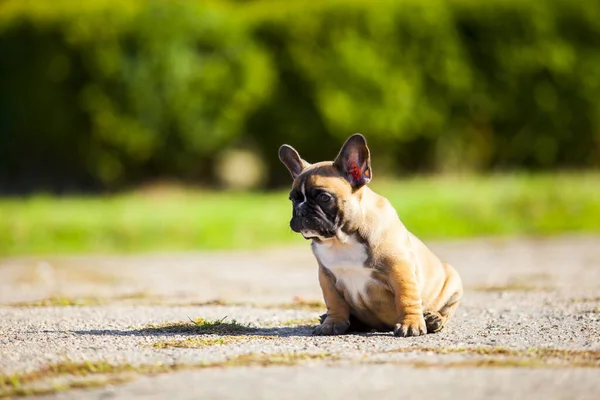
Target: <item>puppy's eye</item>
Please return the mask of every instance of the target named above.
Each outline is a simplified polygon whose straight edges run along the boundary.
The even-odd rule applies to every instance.
[[[330,194],[326,193],[321,193],[318,197],[318,201],[321,203],[327,203],[332,200],[332,196]]]

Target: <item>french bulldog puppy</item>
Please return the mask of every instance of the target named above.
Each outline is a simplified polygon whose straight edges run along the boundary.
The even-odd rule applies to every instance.
[[[293,206],[293,215],[290,223],[291,229],[312,241],[312,250],[319,265],[319,280],[327,310],[313,334],[320,335],[337,335],[352,331],[393,331],[396,336],[415,336],[441,331],[455,311],[463,294],[461,279],[452,266],[439,260],[422,242],[405,228],[395,210],[386,198],[375,193],[367,185],[372,178],[370,154],[365,137],[356,133],[346,141],[335,160],[311,164],[301,158],[297,151],[287,144],[279,148],[279,157],[294,179],[290,196]]]

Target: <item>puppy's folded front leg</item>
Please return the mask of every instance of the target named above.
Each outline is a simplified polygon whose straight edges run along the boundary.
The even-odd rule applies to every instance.
[[[396,308],[398,315],[398,321],[394,328],[394,335],[403,337],[412,336],[417,336],[426,334],[427,330],[423,314],[423,310],[422,301],[418,284],[415,273],[415,267],[413,263],[406,260],[399,261],[391,266],[389,273],[389,282],[394,294]]]
[[[319,267],[319,281],[323,294],[327,309],[327,316],[321,325],[317,326],[312,333],[318,335],[337,335],[345,333],[348,329],[350,325],[349,319],[350,315],[350,307],[339,292],[335,287],[335,279],[333,275],[321,265]]]

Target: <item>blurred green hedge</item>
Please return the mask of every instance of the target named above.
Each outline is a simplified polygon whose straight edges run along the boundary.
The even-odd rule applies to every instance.
[[[0,3],[0,191],[95,189],[116,189],[154,179],[174,177],[189,181],[215,183],[217,159],[226,148],[247,148],[262,156],[270,172],[264,184],[271,185],[289,181],[287,173],[277,162],[277,147],[284,142],[292,143],[309,161],[332,157],[349,133],[365,133],[376,155],[375,172],[481,170],[523,168],[538,169],[600,166],[600,1],[541,0],[367,1],[288,2],[282,1],[222,1],[10,0]]]

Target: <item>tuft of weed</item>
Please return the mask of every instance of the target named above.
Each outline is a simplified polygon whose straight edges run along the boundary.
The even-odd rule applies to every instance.
[[[202,318],[190,319],[189,322],[173,322],[161,324],[156,324],[148,325],[141,330],[145,332],[164,333],[185,333],[208,334],[224,335],[239,334],[256,330],[249,325],[240,323],[233,319],[229,322],[225,322],[227,316],[219,320],[206,320]]]
[[[192,338],[180,339],[161,341],[152,344],[152,347],[157,348],[200,348],[218,345],[222,345],[242,340],[244,338],[241,336],[230,337],[204,338]]]
[[[125,300],[132,300],[147,299],[149,296],[145,293],[131,293],[112,297],[77,297],[55,296],[44,299],[27,302],[23,302],[11,303],[3,305],[9,307],[49,307],[72,306],[97,306]]]
[[[419,352],[439,354],[462,354],[480,356],[484,356],[485,358],[458,361],[444,364],[450,366],[531,366],[537,366],[539,367],[548,366],[594,367],[595,368],[600,367],[600,350],[579,350],[544,348],[518,349],[512,349],[500,347],[444,347],[440,348],[424,347],[404,347],[388,351],[394,353],[400,352],[402,353]],[[420,362],[424,365],[430,364]]]
[[[264,367],[273,366],[289,366],[296,365],[303,362],[316,361],[334,361],[339,359],[339,357],[328,353],[300,353],[292,352],[290,353],[278,353],[274,354],[252,353],[237,356],[223,363],[222,366],[260,366]]]
[[[83,362],[79,363],[70,361],[52,364],[31,372],[17,373],[0,377],[0,398],[48,395],[71,389],[97,387],[113,384],[124,383],[134,378],[136,374],[147,375],[153,375],[182,370],[225,367],[258,366],[264,367],[273,366],[292,366],[303,362],[327,360],[336,360],[337,357],[327,353],[314,354],[308,353],[291,353],[265,354],[250,353],[211,363],[187,364],[159,364],[153,365],[111,364],[103,361],[95,362]],[[46,388],[31,387],[34,383],[51,380],[59,377],[80,378],[67,383],[54,384]],[[89,377],[95,375],[103,376],[105,379],[94,379]]]

